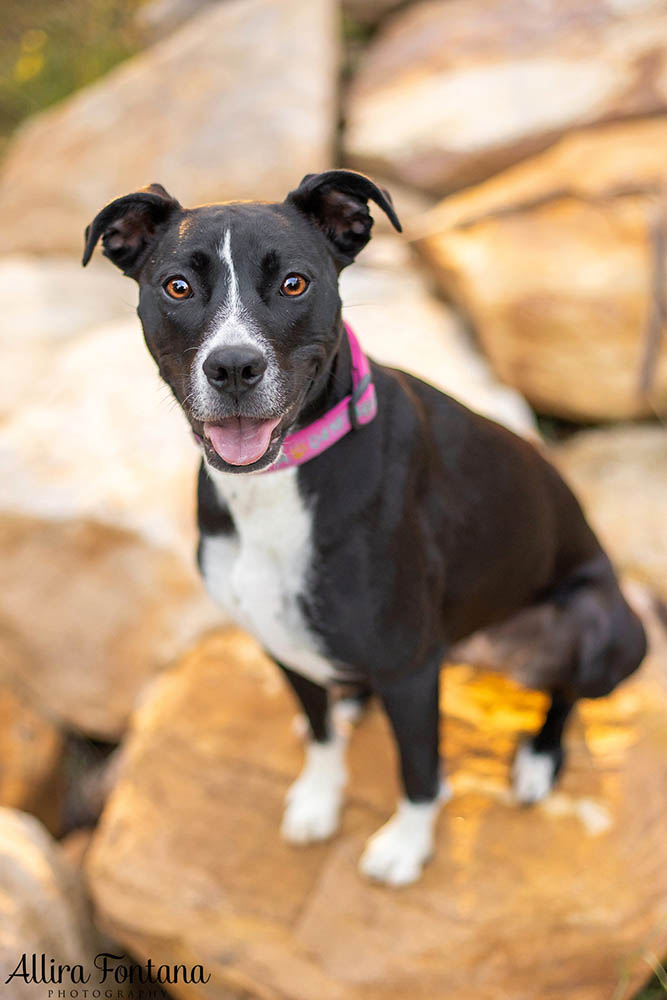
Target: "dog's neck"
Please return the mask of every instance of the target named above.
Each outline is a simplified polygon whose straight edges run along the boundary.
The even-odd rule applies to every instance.
[[[293,427],[295,431],[301,430],[330,410],[352,390],[352,358],[350,345],[341,317],[338,321],[338,347],[328,363],[315,379],[298,414]]]

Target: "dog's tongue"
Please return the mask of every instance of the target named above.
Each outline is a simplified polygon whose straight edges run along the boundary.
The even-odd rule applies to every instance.
[[[259,460],[268,449],[272,432],[281,419],[260,420],[244,417],[232,417],[218,424],[204,423],[204,432],[218,455],[230,465],[242,466],[251,464]]]

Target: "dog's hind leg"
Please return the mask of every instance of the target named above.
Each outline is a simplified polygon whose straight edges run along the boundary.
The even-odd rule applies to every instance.
[[[535,803],[546,797],[551,790],[563,765],[564,757],[562,740],[565,724],[576,702],[571,696],[557,692],[553,694],[544,724],[537,735],[519,745],[513,764],[513,783],[515,795],[518,802],[526,805]]]
[[[608,694],[640,665],[646,652],[646,637],[641,622],[625,601],[606,557],[602,557],[581,570],[552,597],[561,644],[552,646],[566,652],[558,666],[559,682],[552,685],[552,699],[544,724],[538,733],[519,747],[513,764],[513,781],[516,799],[524,805],[540,801],[549,793],[563,766],[564,756],[562,741],[565,724],[578,699],[603,697]]]
[[[331,716],[328,690],[284,665],[279,664],[308,721],[308,731],[306,743],[306,759],[300,775],[288,790],[281,831],[284,838],[290,842],[303,844],[328,838],[338,829],[344,790],[347,779],[345,760],[347,737],[343,729],[334,725]]]

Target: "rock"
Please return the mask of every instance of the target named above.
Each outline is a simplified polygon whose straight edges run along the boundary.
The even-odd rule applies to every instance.
[[[55,963],[82,964],[90,969],[100,941],[92,926],[89,910],[80,881],[55,843],[36,819],[18,811],[0,808],[0,965],[3,970],[3,991],[12,1000],[35,1000],[39,997],[46,997],[49,986],[32,984],[17,976],[7,986],[6,978],[15,971],[24,953],[28,956],[28,969],[33,953],[40,962],[42,954],[46,956],[47,971],[52,958]],[[66,978],[64,988],[72,985]]]
[[[11,371],[0,453],[0,532],[4,553],[0,566],[0,618],[14,662],[2,671],[14,683],[21,682],[35,706],[55,720],[95,738],[118,739],[143,682],[221,617],[203,590],[195,570],[194,488],[199,457],[179,408],[171,403],[144,345],[134,309],[136,288],[106,264],[89,275],[71,262],[13,258],[0,264],[0,276],[22,292],[8,304],[0,338],[0,348]]]
[[[126,948],[159,961],[200,962],[212,976],[207,992],[218,997],[228,988],[246,989],[251,996],[338,1000],[475,996],[476,1000],[496,1000],[500,996],[536,1000],[608,1000],[624,972],[630,989],[647,975],[638,951],[650,937],[656,955],[667,950],[665,845],[667,762],[667,651],[664,644],[641,672],[607,700],[583,705],[568,734],[569,765],[556,794],[535,809],[518,809],[509,799],[507,779],[512,753],[519,733],[537,727],[544,699],[462,665],[448,670],[444,696],[444,744],[455,795],[440,817],[437,854],[418,884],[396,892],[366,883],[355,869],[365,840],[390,814],[396,792],[395,757],[383,716],[373,707],[351,740],[351,788],[341,833],[329,843],[303,848],[288,847],[277,835],[284,797],[303,755],[288,721],[295,708],[277,673],[249,638],[234,632],[211,637],[155,684],[135,719],[124,767],[87,855],[88,878],[101,919]],[[174,988],[174,997],[187,997],[186,988]]]
[[[518,393],[497,381],[483,358],[468,337],[455,313],[432,294],[415,264],[407,246],[399,238],[382,236],[373,239],[353,267],[343,272],[341,286],[345,315],[371,356],[381,362],[408,370],[450,393],[469,406],[529,437],[538,436],[531,410]]]
[[[19,689],[5,680],[9,673],[20,682],[22,669],[26,666],[25,659],[19,658],[16,645],[6,630],[0,628],[0,775],[0,806],[16,808],[34,814],[54,833],[58,833],[64,781],[62,773],[63,739],[57,727],[35,708],[35,704]]]
[[[138,694],[146,680],[178,654],[215,620],[193,567],[189,570],[173,553],[150,546],[130,532],[91,521],[45,521],[23,516],[0,515],[0,620],[15,661],[2,666],[6,677],[23,688],[39,710],[63,725],[99,739],[114,740],[121,735]]]
[[[509,0],[450,0],[411,4],[391,19],[367,51],[348,94],[344,143],[349,164],[370,172],[376,171],[441,195],[487,178],[499,170],[547,146],[570,128],[664,110],[667,104],[667,9],[663,3],[640,0],[621,4],[608,0]]]
[[[157,180],[186,205],[237,198],[282,198],[306,173],[331,166],[337,114],[336,101],[337,81],[336,6],[333,0],[288,0],[231,0],[211,5],[164,40],[111,71],[107,76],[21,126],[7,151],[0,181],[1,250],[82,251],[83,229],[107,201]]]
[[[194,484],[199,456],[181,412],[158,377],[157,370],[146,349],[134,308],[137,297],[135,286],[103,261],[111,281],[104,282],[95,271],[89,288],[86,275],[77,266],[57,268],[63,300],[80,297],[86,305],[78,311],[70,308],[71,334],[67,336],[55,296],[49,292],[49,264],[40,279],[40,262],[31,260],[18,284],[39,296],[39,308],[30,297],[22,298],[23,306],[12,305],[11,322],[0,331],[0,348],[12,361],[10,396],[15,402],[5,415],[0,453],[0,511],[67,520],[77,518],[101,521],[139,534],[152,544],[172,549],[192,564],[194,545]],[[89,325],[97,297],[101,323]],[[16,346],[25,328],[25,353]],[[107,310],[116,319],[101,320]]]
[[[591,521],[615,563],[623,573],[651,587],[667,602],[667,518],[665,514],[665,499],[667,495],[667,432],[660,426],[640,425],[581,432],[551,450],[551,456],[575,489]]]
[[[636,418],[667,410],[667,350],[651,343],[650,326],[660,306],[655,275],[661,270],[655,227],[664,226],[655,202],[664,181],[667,119],[659,118],[602,127],[572,135],[550,150],[511,169],[480,186],[446,200],[413,227],[411,235],[443,291],[465,310],[499,378],[520,390],[538,411],[574,420],[594,421]]]
[[[141,36],[147,43],[154,43],[169,34],[183,27],[184,23],[190,19],[209,4],[213,0],[148,0],[138,7],[134,20]]]
[[[401,4],[401,0],[342,0],[341,5],[343,12],[359,24],[371,27],[376,25]]]
[[[11,378],[4,378],[0,400],[0,419],[4,421],[28,403],[36,400],[34,389],[37,379],[46,381],[61,352],[66,351],[79,335],[96,326],[102,326],[115,319],[134,315],[137,296],[133,285],[100,257],[94,257],[84,277],[79,261],[63,256],[38,258],[22,255],[10,255],[0,259],[0,286],[11,291],[4,301],[0,340],[5,371],[11,373]]]

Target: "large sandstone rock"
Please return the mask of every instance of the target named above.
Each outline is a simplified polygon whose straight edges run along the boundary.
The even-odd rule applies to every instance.
[[[59,367],[61,356],[82,333],[118,319],[133,316],[136,304],[136,293],[133,285],[100,257],[95,257],[84,275],[78,260],[63,256],[37,257],[16,254],[0,258],[0,286],[7,290],[0,319],[0,345],[3,361],[2,392],[0,396],[0,420],[6,420],[39,398],[38,389],[53,383],[53,371]]]
[[[66,520],[78,518],[99,521],[134,532],[152,544],[176,551],[191,565],[194,548],[194,482],[199,456],[182,414],[161,380],[144,344],[136,313],[137,287],[103,259],[96,258],[84,273],[78,262],[63,258],[11,257],[0,259],[0,281],[15,290],[0,322],[0,352],[6,361],[0,410],[3,426],[0,447],[0,511]]]
[[[219,998],[231,986],[270,1000],[357,1000],[450,997],[526,1000],[608,1000],[625,974],[629,989],[647,976],[640,953],[646,941],[657,955],[667,950],[667,857],[664,832],[667,821],[667,652],[664,645],[642,672],[605,701],[584,704],[568,735],[570,763],[557,793],[536,809],[518,809],[510,800],[507,781],[511,755],[519,734],[537,727],[543,700],[494,677],[474,674],[469,667],[451,668],[445,682],[443,740],[455,796],[440,819],[436,857],[418,884],[397,892],[369,884],[355,870],[365,838],[389,815],[396,793],[395,758],[383,717],[373,708],[351,741],[351,788],[341,833],[330,843],[299,849],[284,844],[277,835],[284,796],[303,754],[289,723],[294,706],[275,670],[243,634],[229,633],[210,638],[156,684],[136,718],[124,768],[88,854],[88,876],[100,918],[125,947],[158,961],[203,962],[212,979],[201,995]],[[174,996],[190,995],[176,986]]]
[[[365,349],[378,361],[407,370],[445,390],[469,406],[502,423],[524,436],[536,436],[535,422],[531,410],[519,394],[496,379],[485,360],[467,335],[458,316],[433,295],[413,259],[405,242],[396,237],[377,237],[369,245],[354,266],[343,272],[341,286],[345,317],[353,327]]]
[[[617,3],[612,0],[450,0],[409,5],[389,22],[369,49],[352,84],[347,103],[345,147],[350,164],[395,177],[423,189],[442,194],[481,180],[545,146],[572,127],[661,110],[667,106],[667,8],[664,2],[647,0]]]
[[[35,707],[35,703],[20,686],[22,668],[27,664],[12,636],[0,626],[0,673],[4,676],[0,682],[0,806],[16,808],[36,815],[54,832],[58,832],[64,784],[62,771],[63,749],[63,738],[58,728]],[[6,676],[11,673],[14,684],[7,683]]]
[[[112,71],[109,75],[23,125],[7,153],[0,183],[1,250],[80,251],[83,228],[106,201],[154,181],[162,182],[184,205],[233,198],[280,198],[306,173],[330,166],[336,121],[337,57],[335,3],[331,0],[230,0],[212,5],[161,42]]]
[[[39,968],[42,953],[46,956],[46,969],[51,961],[72,965],[81,964],[92,970],[95,953],[101,949],[101,942],[91,923],[89,910],[79,879],[55,843],[36,819],[22,812],[0,807],[0,967],[3,971],[3,994],[11,1000],[44,1000],[51,986],[28,982],[18,976],[6,984],[6,979],[17,967],[23,955],[27,955],[30,970],[32,955],[36,956]],[[62,988],[72,990],[72,983],[66,975]]]
[[[667,351],[652,334],[660,329],[660,290],[667,277],[658,232],[665,228],[659,196],[667,175],[667,118],[658,118],[590,129],[563,139],[558,145],[475,188],[444,201],[412,227],[412,236],[444,292],[464,308],[498,376],[521,391],[539,411],[577,420],[623,419],[650,415],[667,409]]]
[[[92,521],[49,521],[20,516],[0,515],[0,623],[11,657],[2,664],[0,674],[27,692],[33,704],[53,719],[93,737],[112,740],[121,735],[138,694],[148,678],[177,655],[216,619],[193,568],[189,569],[175,554],[150,545],[130,532]]]
[[[575,489],[591,521],[613,559],[623,573],[651,586],[667,603],[667,431],[661,426],[640,425],[581,432],[562,444],[552,449],[551,456]]]
[[[0,264],[0,278],[25,293],[13,297],[3,316],[0,344],[8,373],[0,457],[0,527],[3,555],[0,565],[0,620],[13,661],[1,664],[7,677],[20,679],[40,711],[87,734],[108,739],[119,737],[142,683],[220,617],[203,592],[195,571],[194,488],[198,455],[179,410],[169,400],[145,348],[134,309],[136,287],[107,264],[87,275],[73,262],[10,259]]]

